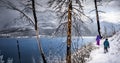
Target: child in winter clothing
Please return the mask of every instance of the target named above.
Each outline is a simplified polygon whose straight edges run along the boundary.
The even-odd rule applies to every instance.
[[[103,44],[104,44],[104,53],[108,52],[108,51],[109,46],[110,48],[109,43],[108,39],[106,39]]]
[[[99,46],[100,45],[100,41],[101,37],[98,35],[97,34],[96,40],[96,44]]]

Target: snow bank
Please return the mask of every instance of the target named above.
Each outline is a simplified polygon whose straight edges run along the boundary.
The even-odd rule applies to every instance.
[[[108,38],[110,44],[110,48],[109,49],[108,48],[109,52],[105,54],[104,51],[104,49],[103,44],[104,40],[101,40],[101,44],[98,48],[98,49],[93,50],[90,55],[92,57],[89,58],[87,63],[120,63],[119,57],[120,59],[120,52],[119,54],[120,50],[120,45],[119,40],[120,42],[119,38],[120,40],[120,32],[117,32],[119,33],[115,33],[117,34],[113,36],[114,37]],[[96,45],[95,42],[94,44]]]

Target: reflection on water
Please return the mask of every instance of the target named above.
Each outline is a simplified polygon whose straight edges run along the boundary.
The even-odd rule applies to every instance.
[[[41,61],[40,54],[38,50],[38,48],[37,43],[35,38],[18,38],[20,39],[16,38],[0,38],[0,50],[2,51],[0,55],[3,54],[1,55],[5,55],[4,56],[3,60],[7,61],[8,57],[12,58],[14,59],[13,63],[19,63],[19,58],[17,45],[17,41],[18,39],[20,49],[20,53],[21,59],[20,61],[23,63],[36,63],[34,62],[39,63],[37,62]],[[47,55],[47,58],[52,59],[53,55],[55,58],[56,56],[59,57],[65,57],[66,45],[66,38],[59,38],[61,37],[53,38],[49,38],[44,37],[40,38],[40,39],[42,46],[42,47],[44,51],[46,57]],[[71,46],[76,46],[72,48],[80,47],[82,43],[83,45],[85,42],[92,41],[95,39],[93,38],[84,38],[88,40],[89,41],[82,40],[79,38],[80,39],[74,38],[72,40],[74,45]],[[62,58],[61,60],[63,60]]]

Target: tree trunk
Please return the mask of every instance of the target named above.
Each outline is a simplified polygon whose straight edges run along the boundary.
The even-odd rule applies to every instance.
[[[36,1],[32,0],[33,13],[35,23],[35,27],[37,39],[38,47],[42,57],[43,61],[43,63],[47,63],[46,58],[42,49],[42,47],[39,40],[39,32],[38,28],[37,19],[35,8],[35,2]]]
[[[18,39],[17,41],[17,45],[18,51],[19,63],[21,63],[21,58],[20,49]]]
[[[96,17],[98,29],[98,32],[101,38],[100,26],[99,17],[97,5],[97,0],[94,0],[95,5]]]
[[[69,0],[70,4],[69,2],[68,13],[68,24],[67,37],[67,50],[66,63],[71,63],[71,30],[72,18],[72,12],[71,14],[72,8],[72,0]]]

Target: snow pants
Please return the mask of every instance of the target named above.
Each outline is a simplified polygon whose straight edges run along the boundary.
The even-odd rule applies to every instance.
[[[108,51],[108,47],[104,47],[104,53],[107,53]]]
[[[100,45],[100,40],[97,40],[97,45]]]

